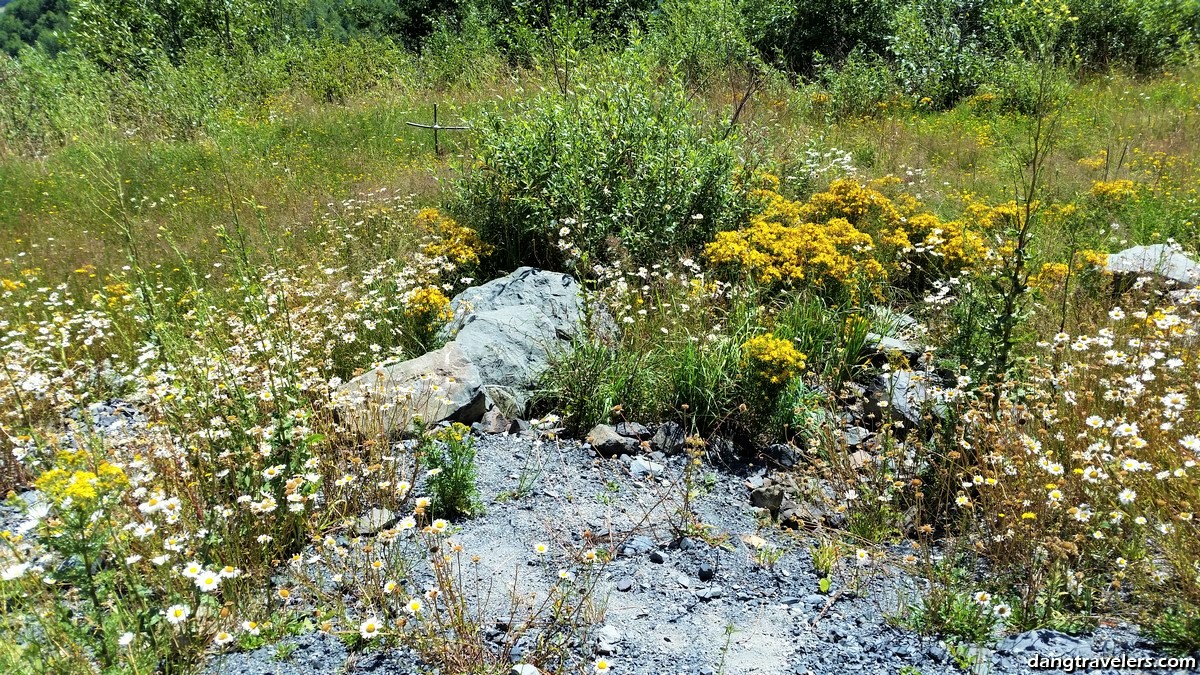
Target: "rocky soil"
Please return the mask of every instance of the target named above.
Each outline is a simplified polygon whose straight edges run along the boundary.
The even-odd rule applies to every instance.
[[[763,673],[896,673],[907,665],[924,674],[963,672],[944,642],[899,627],[891,620],[909,600],[919,597],[924,583],[898,567],[883,563],[860,569],[845,561],[828,594],[820,594],[809,548],[812,536],[788,534],[774,527],[760,528],[750,501],[751,487],[761,482],[765,469],[751,465],[713,473],[705,495],[692,505],[699,516],[726,545],[714,546],[699,539],[675,536],[669,523],[679,504],[673,484],[681,478],[686,461],[683,455],[603,459],[586,443],[574,441],[536,441],[528,435],[482,435],[479,440],[479,485],[488,508],[485,515],[460,523],[456,539],[470,551],[486,552],[484,567],[496,588],[506,588],[517,571],[526,590],[544,588],[556,566],[540,564],[530,545],[535,541],[579,543],[587,532],[613,547],[618,556],[608,565],[599,595],[606,612],[585,650],[608,656],[616,673]],[[416,657],[403,651],[351,653],[337,637],[313,633],[287,639],[286,658],[277,658],[279,645],[218,657],[209,664],[206,674],[291,675],[339,672],[396,674],[426,672]],[[1079,637],[1043,630],[1005,637],[992,647],[974,647],[974,673],[1025,673],[1030,655],[1151,656],[1155,653],[1133,628],[1122,625]],[[755,562],[756,536],[784,552],[769,570]],[[531,471],[539,474],[529,494],[516,500],[508,497]],[[897,559],[907,551],[899,546],[893,552]]]

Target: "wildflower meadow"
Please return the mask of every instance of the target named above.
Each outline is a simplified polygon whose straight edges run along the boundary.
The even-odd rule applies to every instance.
[[[1029,657],[1146,658],[1153,672],[1192,672],[1200,655],[1200,233],[1200,9],[1195,2],[879,0],[784,3],[768,0],[597,3],[252,1],[232,4],[13,0],[0,5],[0,672],[13,673],[459,673],[1028,672]]]

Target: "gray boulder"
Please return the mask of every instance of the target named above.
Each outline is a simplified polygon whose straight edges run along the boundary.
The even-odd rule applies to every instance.
[[[864,356],[877,355],[885,356],[888,354],[898,352],[914,363],[922,355],[924,348],[921,339],[924,330],[913,316],[880,306],[871,306],[870,317],[878,332],[868,332],[863,346]]]
[[[1190,287],[1200,283],[1200,265],[1185,254],[1165,244],[1158,244],[1147,246],[1135,246],[1107,256],[1106,270],[1115,274],[1128,274],[1140,276],[1149,275],[1156,275]]]
[[[382,432],[389,434],[402,433],[414,417],[420,417],[427,425],[448,420],[469,424],[479,420],[487,409],[487,398],[483,391],[483,382],[480,371],[458,344],[452,342],[439,349],[406,361],[372,370],[342,385],[335,394],[335,399],[350,425],[369,435]]]
[[[490,387],[500,387],[513,402],[518,411],[523,411],[530,391],[549,366],[552,357],[571,343],[560,338],[555,321],[538,308],[527,305],[514,305],[469,315],[453,341],[479,370],[482,380]]]
[[[893,412],[893,417],[905,422],[909,429],[918,427],[926,411],[942,417],[945,413],[945,404],[935,400],[932,376],[928,373],[917,371],[895,371],[885,373],[878,383]]]
[[[684,431],[680,425],[674,422],[668,421],[659,426],[651,440],[651,447],[667,455],[673,455],[683,451],[686,438]]]
[[[616,457],[622,454],[634,455],[637,451],[640,444],[635,440],[622,436],[611,425],[601,424],[596,426],[588,433],[586,440],[599,455],[607,458]]]
[[[522,416],[530,394],[556,354],[570,347],[572,339],[579,334],[583,310],[583,296],[579,284],[568,275],[523,267],[504,277],[464,291],[451,300],[452,320],[441,333],[449,341],[440,349],[404,362],[374,370],[343,384],[335,395],[351,420],[364,432],[401,432],[414,415],[428,424],[449,420],[469,424],[480,421],[487,410],[499,409],[490,427],[498,426],[500,418],[515,419]]]
[[[564,339],[569,339],[578,333],[583,314],[582,289],[576,280],[569,275],[541,270],[530,267],[522,267],[505,276],[488,282],[482,285],[466,289],[453,298],[450,305],[453,318],[443,331],[443,337],[450,339],[467,324],[472,316],[507,307],[530,307],[536,309],[551,321],[555,328]]]

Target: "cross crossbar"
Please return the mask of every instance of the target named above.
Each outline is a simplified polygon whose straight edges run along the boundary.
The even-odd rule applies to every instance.
[[[441,130],[466,130],[471,127],[465,126],[443,126],[438,124],[438,104],[433,105],[433,124],[424,124],[413,122],[406,122],[407,125],[420,128],[431,129],[433,132],[435,147],[435,153],[441,155],[438,133]]]

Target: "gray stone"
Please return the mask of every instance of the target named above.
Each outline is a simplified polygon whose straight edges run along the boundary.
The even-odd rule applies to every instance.
[[[615,427],[616,432],[621,435],[639,440],[650,439],[650,434],[649,429],[643,425],[635,422],[621,421]]]
[[[628,592],[634,587],[635,583],[631,577],[622,577],[615,582],[616,589],[621,592]]]
[[[656,476],[660,474],[665,470],[665,466],[639,458],[634,458],[630,465],[630,470],[633,475],[638,477],[645,476]]]
[[[505,397],[513,400],[522,413],[531,389],[535,387],[540,377],[549,367],[551,358],[569,346],[570,342],[561,338],[557,323],[536,306],[517,305],[468,315],[453,341],[479,370],[481,380],[488,385],[501,388]]]
[[[711,565],[707,563],[702,563],[698,569],[697,575],[700,581],[705,582],[709,581],[714,577],[715,571]]]
[[[412,416],[419,416],[427,425],[447,420],[469,423],[478,422],[490,405],[498,409],[497,417],[513,419],[523,415],[529,396],[555,355],[569,348],[573,338],[579,334],[584,298],[577,282],[571,276],[524,267],[496,280],[463,291],[451,301],[452,320],[440,334],[448,341],[443,348],[401,363],[373,370],[342,385],[336,395],[349,420],[363,433],[402,432]],[[499,418],[484,425],[487,429],[499,428]]]
[[[886,335],[882,335],[875,333],[867,333],[863,346],[884,354],[893,352],[897,352],[910,357],[918,356],[923,352],[922,348],[915,344],[908,341]]]
[[[635,454],[638,442],[620,435],[611,425],[599,424],[588,433],[586,440],[600,456],[609,458],[619,456],[623,454]]]
[[[798,464],[802,456],[800,449],[793,445],[778,443],[768,446],[766,456],[784,468],[790,468]]]
[[[617,649],[616,645],[622,641],[623,637],[619,630],[613,626],[607,624],[596,630],[594,637],[597,652],[603,655],[611,655],[616,653]]]
[[[452,299],[450,305],[453,318],[441,333],[444,338],[451,338],[467,324],[470,316],[503,308],[524,306],[537,308],[554,322],[556,330],[561,330],[564,338],[568,339],[577,334],[583,315],[583,296],[581,287],[575,279],[569,275],[542,270],[530,267],[521,267],[507,275],[477,286],[466,289]]]
[[[940,417],[945,415],[945,404],[934,400],[931,381],[932,376],[925,372],[903,370],[885,373],[876,384],[880,387],[889,403],[894,416],[905,422],[909,428],[916,428],[927,410]]]
[[[393,525],[397,519],[396,515],[390,510],[383,508],[373,508],[367,513],[360,517],[356,523],[356,532],[361,535],[374,534]]]
[[[700,589],[696,591],[696,596],[701,599],[706,600],[711,600],[723,597],[724,589],[719,585],[713,585],[706,588]]]
[[[649,555],[649,559],[652,563],[661,564],[665,563],[665,558],[661,552],[656,550],[657,551],[652,551]]]
[[[624,544],[623,551],[627,555],[633,555],[646,553],[652,550],[655,545],[652,539],[643,535],[637,535],[629,538]]]
[[[480,371],[457,344],[449,343],[442,348],[413,359],[369,371],[341,385],[335,395],[335,400],[348,424],[368,436],[381,432],[392,434],[402,433],[414,417],[420,417],[427,425],[449,420],[470,424],[479,420],[487,408]]]
[[[760,508],[768,509],[773,514],[779,511],[783,503],[784,495],[782,488],[772,485],[753,490],[750,494],[750,501],[753,506]]]
[[[541,675],[541,671],[535,666],[527,664],[518,664],[513,666],[510,671],[510,675]]]
[[[684,449],[685,434],[681,426],[674,422],[666,422],[660,425],[651,439],[651,447],[669,456],[680,452]]]
[[[1106,270],[1113,274],[1156,275],[1187,286],[1195,286],[1200,280],[1200,265],[1183,253],[1164,244],[1157,244],[1148,246],[1137,246],[1109,255],[1106,262]]]
[[[842,434],[848,446],[855,447],[863,445],[871,436],[871,432],[866,428],[859,426],[852,426],[843,430]]]
[[[511,427],[512,421],[503,414],[498,407],[492,407],[485,412],[481,420],[473,425],[476,430],[482,433],[488,433],[492,434],[505,433]]]

